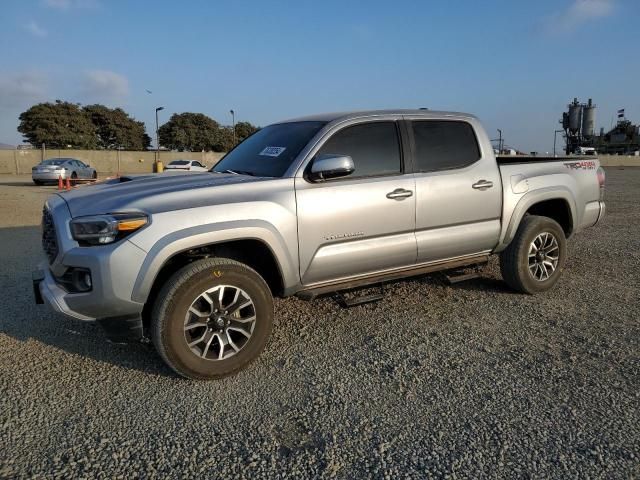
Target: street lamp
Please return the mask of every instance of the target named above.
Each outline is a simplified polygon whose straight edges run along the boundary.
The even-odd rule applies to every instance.
[[[235,113],[233,109],[232,110],[231,108],[230,113],[232,116],[232,123],[233,137],[233,141],[235,147],[236,141],[235,120]]]
[[[554,158],[556,155],[556,137],[558,132],[564,132],[564,130],[560,129],[558,129],[554,131],[554,137],[553,152]]]
[[[158,112],[164,110],[164,106],[160,106],[155,109],[156,130],[156,161],[159,161],[159,137],[158,116]]]

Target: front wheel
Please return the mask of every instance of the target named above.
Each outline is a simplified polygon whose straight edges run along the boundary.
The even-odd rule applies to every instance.
[[[567,257],[566,237],[563,230],[559,224],[550,218],[530,215],[523,218],[514,238],[507,248],[500,255],[500,267],[503,278],[510,287],[520,292],[531,294],[542,292],[551,289],[559,279]]]
[[[261,353],[271,333],[273,321],[273,299],[268,286],[258,273],[246,265],[227,258],[212,258],[195,261],[176,272],[162,288],[153,307],[151,323],[151,336],[156,349],[164,361],[178,374],[191,379],[213,379],[232,374],[245,367]]]

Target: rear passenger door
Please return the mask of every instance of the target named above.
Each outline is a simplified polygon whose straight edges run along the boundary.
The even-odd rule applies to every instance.
[[[296,177],[296,195],[298,222],[300,275],[304,285],[328,282],[413,264],[416,258],[415,225],[415,187],[413,175],[404,170],[399,128],[397,121],[369,121],[346,126],[334,132],[315,152],[305,171],[309,171],[314,160],[319,154],[348,155],[354,160],[355,170],[350,176],[314,183],[303,177]]]
[[[415,119],[408,122],[408,126],[416,183],[416,235],[419,263],[442,260],[490,251],[496,246],[499,237],[502,200],[501,178],[492,151],[483,151],[475,130],[470,121],[462,120],[423,120]]]

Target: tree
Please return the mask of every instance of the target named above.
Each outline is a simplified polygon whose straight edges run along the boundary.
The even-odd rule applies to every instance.
[[[234,141],[234,137],[232,127],[228,126],[224,126],[219,128],[216,134],[216,139],[212,147],[212,150],[218,152],[228,152],[235,146]]]
[[[217,122],[204,114],[198,113],[185,112],[180,114],[173,114],[168,122],[162,125],[159,129],[159,134],[160,144],[173,150],[185,151],[193,151],[212,150],[216,144],[218,139],[219,126]]]
[[[39,146],[43,143],[58,148],[76,148],[91,149],[97,146],[96,128],[92,123],[88,115],[82,110],[78,104],[56,100],[55,103],[41,103],[31,107],[20,115],[18,130],[28,142],[35,146]]]
[[[96,104],[83,107],[83,110],[89,117],[96,129],[97,141],[97,147],[107,149],[114,149],[121,148],[129,150],[146,150],[152,141],[146,133],[144,123],[137,121],[120,108],[111,109],[103,105]]]
[[[237,142],[239,143],[260,129],[248,122],[238,122],[235,126],[235,130]]]

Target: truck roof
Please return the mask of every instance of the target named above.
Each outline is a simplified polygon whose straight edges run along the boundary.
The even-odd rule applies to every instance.
[[[425,109],[390,109],[386,110],[369,110],[325,113],[311,115],[284,120],[276,123],[284,123],[304,121],[316,121],[331,122],[339,120],[348,120],[353,118],[364,117],[388,115],[418,115],[427,118],[441,118],[445,117],[468,118],[476,118],[474,115],[466,113],[447,111],[437,111]]]

